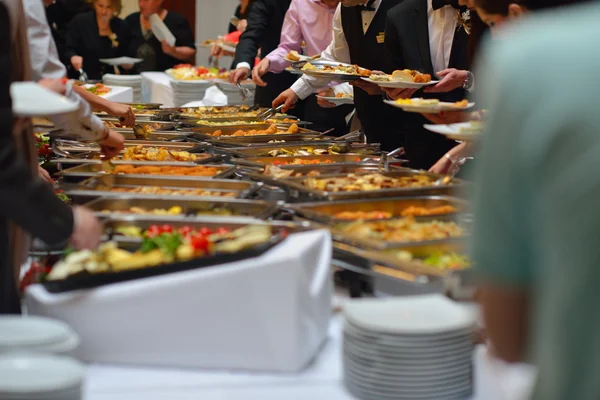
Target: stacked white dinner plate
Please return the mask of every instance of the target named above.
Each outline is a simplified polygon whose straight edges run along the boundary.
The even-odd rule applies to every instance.
[[[256,85],[252,81],[248,81],[241,83],[242,86],[250,91],[250,96],[248,96],[244,99],[242,92],[238,86],[226,81],[219,80],[217,83],[218,88],[227,96],[228,103],[226,104],[231,105],[254,104],[254,98],[256,89]]]
[[[85,375],[85,367],[75,360],[65,357],[53,355],[37,354],[13,353],[0,356],[0,400],[80,400],[82,396],[82,387]]]
[[[103,77],[103,82],[105,85],[112,86],[131,87],[133,91],[133,102],[138,103],[142,102],[142,80],[141,75],[127,75],[105,74]]]
[[[205,80],[179,80],[171,79],[171,86],[173,90],[174,102],[175,107],[179,107],[184,104],[194,101],[199,101],[204,99],[207,89],[214,84],[213,83]]]
[[[55,320],[49,318],[29,316],[30,317],[4,315],[0,317],[0,354],[16,351],[22,351],[44,353],[67,354],[76,349],[79,344],[79,337],[69,326],[61,321]]]
[[[345,318],[343,353],[344,383],[349,392],[358,398],[366,400],[403,400],[466,399],[472,394],[472,378],[473,330],[477,319],[474,312],[440,295],[425,295],[394,298],[357,300],[346,303],[344,310]]]

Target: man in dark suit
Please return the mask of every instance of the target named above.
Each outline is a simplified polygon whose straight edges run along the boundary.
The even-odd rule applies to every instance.
[[[412,69],[435,76],[441,71],[451,68],[468,71],[467,55],[468,35],[460,22],[466,9],[461,9],[455,0],[404,0],[402,3],[389,11],[386,24],[385,59],[385,70]],[[403,112],[397,120],[406,136],[405,149],[412,168],[428,169],[457,143],[439,135],[425,130],[422,125],[429,122],[420,114]],[[468,76],[462,86],[452,91],[441,93],[413,89],[401,90],[395,89],[385,91],[392,99],[417,97],[432,98],[453,102],[463,100],[472,81]]]
[[[336,11],[333,22],[333,41],[321,56],[321,60],[354,64],[373,70],[385,70],[384,59],[384,43],[388,40],[385,36],[385,22],[388,11],[399,4],[403,0],[343,0],[343,6]],[[391,150],[403,145],[403,138],[393,125],[395,118],[396,110],[384,104],[381,90],[378,86],[362,81],[355,81],[354,101],[358,117],[369,142],[374,143],[381,143],[383,150]],[[328,84],[330,80],[316,79],[305,75],[289,89],[282,93],[275,101],[273,106],[285,103],[285,109],[289,108],[299,99],[303,99]]]
[[[247,20],[247,28],[241,36],[237,46],[234,61],[236,68],[230,75],[230,81],[236,83],[249,78],[259,49],[262,56],[266,56],[279,46],[281,32],[286,13],[292,0],[256,0],[252,5]],[[288,72],[277,74],[268,73],[262,78],[268,85],[264,87],[256,87],[255,103],[263,107],[270,107],[273,100],[279,93],[289,87],[296,78]]]

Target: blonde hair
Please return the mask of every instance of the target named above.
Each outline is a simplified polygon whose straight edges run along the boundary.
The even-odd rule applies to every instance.
[[[122,9],[122,1],[120,0],[110,0],[111,5],[112,7],[115,11],[114,15],[118,15],[121,13]],[[87,0],[87,1],[90,5],[91,6],[95,5],[93,4],[98,0]]]

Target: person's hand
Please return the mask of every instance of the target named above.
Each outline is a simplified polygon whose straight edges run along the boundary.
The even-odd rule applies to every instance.
[[[100,244],[102,233],[102,225],[92,211],[86,208],[79,206],[73,207],[74,227],[69,243],[78,250],[89,249],[95,249]]]
[[[126,70],[131,70],[134,66],[134,64],[120,64],[119,67]]]
[[[62,79],[52,79],[44,78],[40,80],[39,79],[38,84],[41,86],[58,94],[63,95],[66,93],[66,84],[64,80]]]
[[[411,98],[418,89],[401,89],[387,88],[383,88],[384,92],[386,93],[388,97],[394,100],[401,99],[406,99]]]
[[[357,80],[350,82],[350,84],[355,87],[359,88],[366,92],[370,95],[377,95],[382,94],[382,88],[374,83],[368,82],[361,80]]]
[[[164,54],[165,53],[167,55],[173,56],[177,54],[176,50],[176,46],[174,44],[173,46],[169,45],[167,41],[165,40],[164,39],[161,43],[161,47]]]
[[[337,107],[337,105],[333,103],[323,99],[319,97],[317,97],[317,103],[320,107],[327,108],[332,108]],[[326,97],[333,97],[334,95],[333,90],[331,89],[324,89],[326,90],[321,90],[317,92],[317,96]]]
[[[467,78],[467,71],[463,70],[459,70],[453,68],[447,69],[437,72],[438,77],[442,78],[440,82],[432,86],[429,86],[424,89],[424,92],[448,92],[458,88],[462,88],[464,83]]]
[[[221,46],[219,46],[216,42],[211,45],[211,53],[210,55],[217,58],[222,56],[223,54],[223,50]]]
[[[282,108],[282,112],[285,113],[290,109],[294,107],[296,102],[298,101],[298,97],[296,93],[290,88],[281,93],[273,102],[272,105],[273,108],[277,108],[279,105],[284,104],[284,107]]]
[[[254,83],[259,86],[263,87],[267,86],[267,83],[262,80],[262,76],[266,74],[269,70],[270,66],[270,61],[268,58],[264,58],[252,71],[252,79]]]
[[[243,67],[234,70],[230,72],[229,81],[232,83],[236,84],[248,78],[250,74],[250,69]]]
[[[468,143],[461,143],[454,147],[432,166],[429,170],[429,172],[440,174],[446,174],[449,170],[453,163],[458,162],[461,160],[464,154],[468,153]]]
[[[452,164],[452,161],[445,155],[436,162],[429,170],[429,172],[443,175],[447,173],[449,169]]]
[[[45,169],[40,166],[38,166],[38,176],[45,182],[50,184],[54,182],[49,173]]]
[[[437,114],[423,113],[422,115],[427,119],[435,124],[448,124],[464,122],[470,119],[470,113],[462,111],[452,111],[448,112],[441,112]]]
[[[72,56],[70,60],[71,64],[75,70],[79,70],[82,69],[83,63],[83,58],[80,56]]]
[[[112,102],[109,106],[108,114],[115,117],[120,118],[123,125],[128,126],[133,126],[136,121],[136,117],[134,112],[132,108],[128,105],[116,102]]]
[[[243,20],[240,20],[237,26],[237,30],[243,33],[247,28],[247,20],[245,19],[241,19]]]
[[[109,130],[108,135],[105,139],[99,142],[100,146],[101,152],[107,159],[111,159],[118,155],[124,148],[124,137],[119,133]]]

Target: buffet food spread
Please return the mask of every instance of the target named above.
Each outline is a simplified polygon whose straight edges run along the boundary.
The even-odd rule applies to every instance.
[[[246,251],[271,242],[282,232],[271,230],[269,221],[282,219],[330,230],[334,239],[334,260],[339,254],[365,269],[365,276],[381,275],[397,279],[418,266],[419,274],[435,276],[461,273],[471,265],[460,245],[469,234],[469,224],[461,219],[469,209],[457,196],[466,183],[457,179],[440,184],[440,175],[402,168],[402,161],[380,150],[379,145],[335,139],[301,128],[296,124],[267,124],[259,118],[263,110],[242,106],[157,109],[142,104],[135,107],[139,124],[148,132],[172,134],[178,142],[149,140],[135,135],[128,137],[125,150],[112,161],[99,161],[99,148],[88,144],[58,142],[53,146],[63,157],[51,153],[48,136],[38,135],[40,157],[63,166],[60,175],[68,184],[63,193],[77,204],[85,204],[109,222],[127,215],[129,224],[107,228],[107,240],[98,250],[73,253],[61,260],[47,276],[52,285],[110,276],[117,282],[121,273],[158,268],[165,273],[176,272],[179,264],[218,265],[222,254],[246,255]],[[324,66],[322,71],[375,77],[355,66]],[[189,66],[180,66],[172,71],[180,77],[200,77],[209,72]],[[230,230],[227,223],[240,218],[254,218],[268,222]],[[125,134],[132,129],[99,112],[107,127],[118,128]],[[221,229],[202,227],[203,218],[223,218]],[[427,77],[415,71],[402,71],[416,81],[426,81]],[[189,125],[173,122],[191,117],[199,120]],[[288,116],[277,114],[272,119],[284,121]],[[289,143],[277,137],[294,137]],[[425,244],[427,251],[414,251]]]

